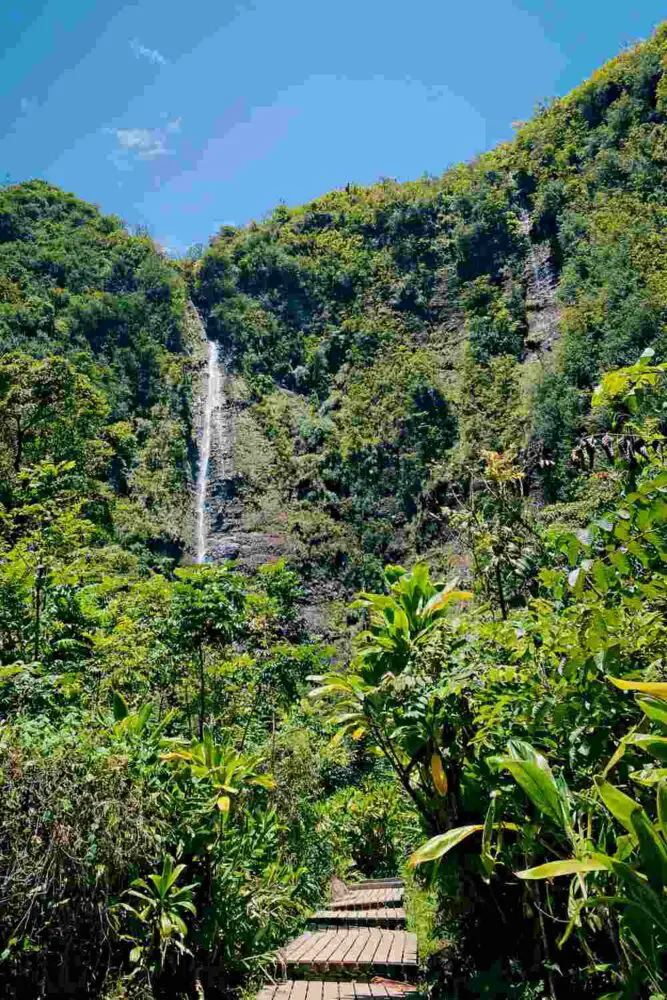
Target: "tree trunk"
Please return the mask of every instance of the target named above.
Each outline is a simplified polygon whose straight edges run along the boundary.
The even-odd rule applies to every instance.
[[[200,701],[198,725],[198,729],[199,741],[203,740],[204,725],[205,717],[205,658],[203,644],[199,644],[199,673]]]
[[[33,650],[33,658],[35,661],[39,660],[41,641],[41,624],[42,596],[45,574],[45,569],[44,565],[40,563],[36,569],[34,592],[33,596],[35,617]]]

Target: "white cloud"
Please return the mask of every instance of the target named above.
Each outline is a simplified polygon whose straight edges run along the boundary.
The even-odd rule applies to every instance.
[[[115,137],[116,145],[110,154],[110,159],[119,170],[127,170],[131,169],[135,161],[150,161],[164,156],[173,155],[173,150],[169,148],[168,141],[169,133],[176,131],[168,126],[164,128],[109,128],[104,130]]]
[[[162,130],[151,128],[124,128],[114,130],[119,147],[135,154],[140,159],[152,159],[169,153],[166,144],[166,138]]]
[[[158,50],[149,48],[142,44],[137,39],[133,39],[130,43],[130,47],[137,58],[145,58],[154,64],[162,66],[166,65],[167,60]]]

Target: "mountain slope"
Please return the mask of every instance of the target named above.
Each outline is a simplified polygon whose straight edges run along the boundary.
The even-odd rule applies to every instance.
[[[456,504],[456,496],[482,468],[482,450],[519,450],[529,488],[541,499],[576,499],[582,484],[569,452],[588,425],[589,394],[601,371],[633,360],[649,344],[663,355],[667,292],[665,257],[667,122],[667,27],[662,26],[650,40],[613,60],[567,97],[546,108],[520,128],[515,140],[439,177],[401,184],[388,180],[367,189],[350,185],[296,209],[279,206],[265,222],[237,230],[224,226],[195,270],[196,296],[209,328],[238,374],[239,412],[253,449],[244,448],[244,434],[237,434],[238,491],[245,496],[254,521],[283,532],[285,547],[312,576],[334,577],[348,586],[375,582],[381,563],[423,552],[436,559],[449,534],[439,508]]]
[[[190,541],[191,419],[190,333],[187,322],[185,286],[172,265],[162,257],[150,238],[129,235],[121,221],[43,182],[33,181],[0,190],[0,407],[4,417],[0,434],[0,499],[11,508],[18,496],[21,470],[40,462],[78,462],[78,474],[101,490],[113,508],[112,536],[146,556],[146,548],[176,554]]]

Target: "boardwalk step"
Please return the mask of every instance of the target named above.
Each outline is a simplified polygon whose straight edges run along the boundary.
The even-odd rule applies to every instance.
[[[352,883],[348,883],[348,889],[352,891],[363,889],[367,889],[388,887],[403,888],[403,883],[402,879],[395,877],[390,878],[367,880]]]
[[[370,909],[324,909],[317,912],[309,919],[309,924],[320,926],[359,925],[373,925],[399,928],[405,926],[406,917],[405,910],[401,907],[382,906]]]
[[[343,982],[292,980],[264,987],[258,994],[256,1000],[366,1000],[371,997],[383,1000],[397,1000],[406,995],[412,1000],[420,1000],[416,988],[409,984],[381,980],[368,982]]]
[[[329,904],[329,909],[342,910],[363,909],[367,910],[382,907],[397,907],[402,903],[404,892],[403,888],[397,887],[382,887],[370,889],[359,889],[348,892]]]
[[[319,980],[324,977],[351,980],[371,979],[375,975],[383,975],[391,979],[406,980],[415,976],[417,972],[417,947],[416,936],[403,930],[395,930],[378,927],[359,927],[351,929],[336,928],[305,933],[282,949],[280,957],[288,976],[293,979]]]

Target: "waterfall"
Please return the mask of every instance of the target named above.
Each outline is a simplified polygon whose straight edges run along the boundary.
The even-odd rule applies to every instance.
[[[221,393],[221,375],[218,357],[218,347],[216,342],[207,340],[208,354],[206,399],[204,405],[203,426],[199,451],[199,463],[196,487],[196,563],[204,563],[207,554],[208,530],[207,502],[209,483],[209,471],[211,463],[211,446],[213,427],[219,416]]]
[[[238,411],[239,384],[228,370],[223,346],[219,342],[208,339],[205,326],[193,303],[188,308],[194,355],[201,366],[198,398],[195,406],[198,459],[198,465],[193,500],[193,555],[197,564],[211,563],[216,564],[239,560],[243,566],[256,568],[281,556],[283,535],[265,530],[264,511],[260,520],[251,521],[239,490],[239,482],[243,477],[237,473],[235,451],[236,435],[251,424],[246,414],[244,422]],[[193,347],[197,339],[200,346]],[[208,359],[204,368],[204,356]]]
[[[524,361],[532,361],[551,351],[559,337],[560,311],[556,296],[557,282],[548,241],[534,243],[530,240],[531,220],[529,214],[524,208],[518,212],[520,228],[527,240],[528,248],[526,267],[526,313],[528,332],[525,341]]]
[[[529,241],[528,258],[528,289],[530,297],[537,303],[544,305],[551,303],[555,297],[555,277],[551,260],[551,253],[549,245],[546,241],[539,244],[535,244]],[[531,226],[530,216],[526,210],[522,209],[519,213],[520,228],[528,238]]]

